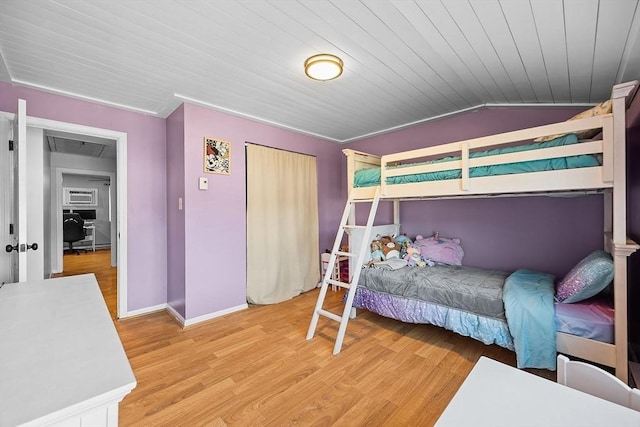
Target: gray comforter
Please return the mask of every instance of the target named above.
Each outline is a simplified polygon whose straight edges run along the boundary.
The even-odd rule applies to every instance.
[[[505,320],[504,304],[502,299],[503,285],[509,273],[493,270],[489,270],[460,266],[437,265],[432,267],[406,267],[396,270],[369,268],[362,271],[358,286],[381,292],[449,307],[488,317]]]

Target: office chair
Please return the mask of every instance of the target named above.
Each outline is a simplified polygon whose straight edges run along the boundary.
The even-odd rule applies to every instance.
[[[63,213],[63,241],[69,244],[69,250],[71,253],[75,253],[79,255],[79,251],[73,248],[73,243],[85,239],[84,221],[80,215],[76,213]]]

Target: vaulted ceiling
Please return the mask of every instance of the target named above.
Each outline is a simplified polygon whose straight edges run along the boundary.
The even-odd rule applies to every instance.
[[[613,84],[640,78],[640,0],[299,0],[111,0],[0,0],[0,80],[165,117],[186,101],[339,142],[349,141],[484,105],[520,104],[589,104],[607,99]],[[317,53],[333,53],[344,59],[345,73],[335,81],[319,82],[308,79],[303,72],[304,59]]]

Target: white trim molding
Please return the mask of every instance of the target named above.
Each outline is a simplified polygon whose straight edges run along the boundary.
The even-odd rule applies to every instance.
[[[127,162],[127,133],[123,132],[40,118],[27,116],[27,126],[45,129],[79,134],[116,140],[117,164],[116,168],[117,194],[117,265],[118,269],[117,276],[117,318],[127,317],[128,297],[127,274]]]
[[[168,304],[166,309],[169,314],[184,328],[200,323],[219,317],[239,311],[246,309],[248,309],[248,304],[243,304],[232,307],[222,310],[200,316],[194,318],[186,319],[181,315],[172,307]]]
[[[145,315],[165,310],[168,310],[168,304],[164,303],[157,305],[153,306],[135,310],[128,311],[124,317],[120,317],[120,319],[130,318],[133,317]]]

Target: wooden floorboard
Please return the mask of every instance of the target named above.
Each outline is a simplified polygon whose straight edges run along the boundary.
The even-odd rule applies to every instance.
[[[116,321],[116,269],[109,266],[110,254],[107,250],[64,256],[65,275],[95,273],[139,385],[120,404],[120,426],[362,426],[433,425],[480,356],[484,355],[514,366],[515,353],[494,345],[489,346],[434,326],[407,324],[362,311],[349,324],[342,351],[338,356],[331,355],[338,324],[321,317],[314,339],[304,340],[318,291],[314,290],[283,303],[266,306],[255,306],[183,329],[165,311]],[[342,305],[340,293],[329,291],[325,307],[337,313]],[[535,374],[555,381],[555,372],[531,370]]]

